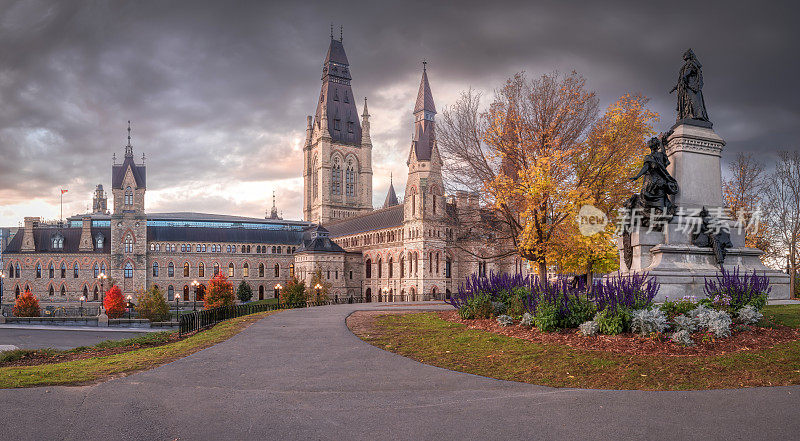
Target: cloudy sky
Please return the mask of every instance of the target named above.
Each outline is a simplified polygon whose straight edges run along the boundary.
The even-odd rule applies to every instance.
[[[674,96],[669,95],[685,49],[692,46],[704,66],[706,104],[716,130],[727,141],[724,162],[740,151],[754,151],[768,163],[779,149],[800,149],[799,29],[797,8],[774,3],[696,2],[597,2],[425,2],[201,1],[138,1],[0,0],[0,226],[16,226],[25,215],[59,218],[59,188],[69,188],[64,201],[64,215],[85,211],[95,184],[110,186],[112,155],[123,156],[127,120],[132,120],[135,155],[147,154],[148,178],[147,208],[149,212],[194,211],[263,216],[274,190],[285,218],[300,219],[302,203],[301,152],[306,116],[314,112],[331,23],[344,26],[344,43],[350,62],[355,96],[369,98],[372,125],[375,205],[382,203],[391,171],[399,194],[403,192],[412,122],[411,112],[420,76],[421,59],[428,60],[430,82],[440,112],[469,86],[491,95],[504,79],[523,69],[530,75],[574,69],[585,75],[605,106],[624,93],[639,92],[651,98],[651,107],[663,116],[658,130],[666,130],[674,119]]]

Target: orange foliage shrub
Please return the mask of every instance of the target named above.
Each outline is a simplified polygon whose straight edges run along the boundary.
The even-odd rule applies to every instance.
[[[24,293],[16,298],[12,311],[13,315],[17,317],[39,317],[41,314],[38,298],[32,294],[28,289]]]
[[[119,287],[114,284],[106,293],[103,304],[106,311],[106,315],[110,318],[117,318],[122,317],[125,311],[125,301]]]
[[[219,273],[210,280],[208,289],[204,297],[204,308],[209,309],[224,306],[230,306],[234,304],[234,300],[235,298],[233,285],[228,281],[226,276],[221,273]]]

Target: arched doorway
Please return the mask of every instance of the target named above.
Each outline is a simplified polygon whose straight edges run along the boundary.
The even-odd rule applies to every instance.
[[[431,293],[431,299],[433,300],[437,300],[437,291],[436,287],[433,287]]]
[[[417,300],[416,295],[416,291],[414,287],[411,287],[410,290],[411,301],[415,301]]]
[[[201,285],[197,287],[196,296],[196,301],[203,301],[206,288],[205,285],[201,284]]]
[[[365,292],[366,298],[366,302],[371,302],[372,300],[371,292],[371,288],[367,288]]]
[[[446,289],[445,297],[448,301],[451,297],[451,291],[448,289]]]
[[[261,285],[259,287],[259,295],[258,299],[260,300],[264,300],[264,287],[265,286]]]

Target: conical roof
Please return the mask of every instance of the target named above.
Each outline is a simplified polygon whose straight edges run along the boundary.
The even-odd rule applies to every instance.
[[[392,183],[390,181],[390,186],[387,193],[386,199],[383,205],[383,208],[386,208],[398,205],[399,203],[395,190]]]
[[[424,68],[414,111],[415,114],[420,111],[424,110],[430,112],[436,113],[435,106],[426,71]]]

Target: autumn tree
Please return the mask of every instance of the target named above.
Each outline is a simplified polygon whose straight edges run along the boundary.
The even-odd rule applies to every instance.
[[[112,285],[106,293],[103,302],[106,314],[109,318],[118,318],[123,316],[125,312],[126,304],[120,288],[116,285]]]
[[[739,153],[736,158],[729,166],[730,178],[724,179],[722,187],[726,205],[734,219],[751,227],[746,230],[745,243],[747,247],[757,248],[763,251],[762,261],[774,260],[777,251],[772,245],[773,240],[772,231],[766,222],[758,222],[757,228],[755,228],[756,219],[766,202],[763,197],[767,178],[764,171],[764,165],[753,157],[752,153]]]
[[[616,261],[610,227],[598,237],[582,238],[574,221],[582,204],[595,205],[607,212],[613,212],[635,188],[628,179],[641,164],[647,137],[653,134],[652,124],[658,116],[646,108],[646,98],[639,96],[624,96],[611,105],[601,118],[595,93],[586,89],[584,78],[573,71],[567,75],[552,73],[530,81],[521,73],[509,79],[485,111],[481,111],[480,95],[471,90],[464,92],[458,101],[444,112],[437,142],[443,157],[448,180],[455,188],[471,191],[481,198],[480,208],[491,211],[494,222],[488,222],[499,240],[508,239],[513,245],[510,251],[536,263],[540,275],[545,275],[548,262],[556,262],[568,268],[590,272],[594,269],[606,269]],[[464,216],[478,222],[482,222],[482,216]]]
[[[157,286],[153,285],[148,290],[137,293],[137,302],[136,306],[137,316],[155,322],[168,320],[170,316],[169,306],[161,290]]]
[[[235,299],[233,286],[228,280],[226,276],[220,272],[211,279],[209,283],[209,287],[204,297],[204,309],[210,309],[223,306],[230,306],[234,304]]]
[[[767,184],[764,188],[766,203],[766,219],[768,226],[774,233],[776,248],[785,258],[790,277],[790,292],[794,294],[800,291],[800,281],[798,281],[798,271],[800,271],[800,153],[795,152],[781,152],[779,161],[773,173],[767,178]]]
[[[305,305],[307,299],[305,283],[299,280],[295,277],[293,277],[280,292],[280,303],[287,305],[296,305],[301,304]]]
[[[30,290],[26,290],[23,294],[17,297],[12,310],[12,314],[16,317],[37,317],[41,316],[41,310],[38,299],[35,295],[32,294]]]

